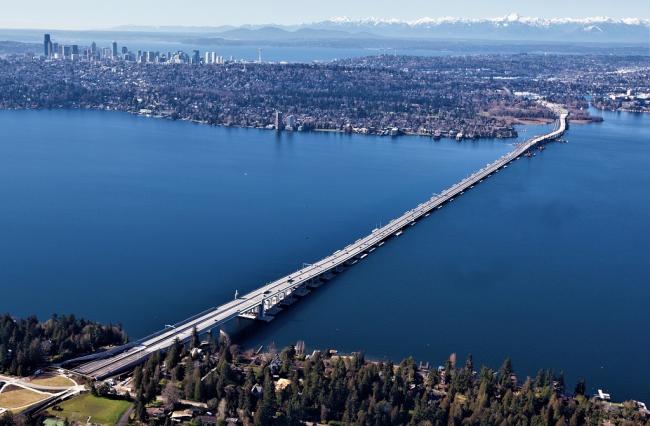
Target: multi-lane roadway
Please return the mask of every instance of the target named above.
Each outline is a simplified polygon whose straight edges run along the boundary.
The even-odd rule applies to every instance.
[[[534,137],[515,146],[515,149],[426,201],[353,243],[316,262],[231,301],[202,313],[134,343],[112,351],[80,365],[72,371],[97,379],[109,377],[125,371],[143,361],[156,351],[163,351],[170,347],[176,339],[183,341],[189,340],[195,328],[200,333],[206,333],[239,316],[255,317],[262,319],[272,319],[271,309],[277,309],[277,305],[294,293],[328,274],[365,257],[389,238],[400,235],[406,228],[415,224],[417,220],[427,216],[444,205],[517,159],[533,148],[542,143],[559,137],[566,131],[568,111],[557,105],[545,102],[544,105],[554,111],[559,117],[552,131],[544,135]]]

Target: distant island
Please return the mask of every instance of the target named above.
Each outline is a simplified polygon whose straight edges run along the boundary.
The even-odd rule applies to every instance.
[[[69,316],[55,316],[42,323],[33,318],[16,320],[5,314],[0,320],[0,412],[0,425],[37,424],[85,424],[89,416],[93,423],[108,424],[125,423],[167,425],[173,422],[194,425],[240,424],[251,425],[349,424],[370,425],[446,425],[450,424],[493,425],[581,425],[648,424],[650,414],[644,403],[636,401],[613,403],[603,390],[593,396],[587,395],[585,381],[579,381],[573,389],[567,389],[563,373],[540,369],[535,377],[518,378],[511,361],[507,358],[498,370],[475,366],[470,354],[460,363],[454,353],[438,367],[408,359],[397,364],[368,360],[360,352],[342,356],[335,350],[305,352],[304,341],[278,352],[271,348],[265,352],[248,350],[243,352],[226,334],[201,336],[195,333],[187,344],[176,343],[165,353],[156,353],[130,373],[100,382],[89,381],[52,364],[85,351],[99,350],[101,345],[119,344],[126,337],[119,327],[102,325]]]

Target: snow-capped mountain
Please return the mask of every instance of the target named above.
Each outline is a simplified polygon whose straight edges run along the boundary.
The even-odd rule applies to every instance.
[[[426,17],[414,20],[410,20],[387,19],[370,17],[363,19],[354,19],[347,17],[336,17],[312,25],[324,24],[347,25],[371,25],[378,26],[396,24],[404,24],[413,27],[428,25],[434,26],[444,24],[490,23],[496,25],[501,25],[511,23],[519,23],[534,26],[539,26],[546,27],[551,25],[566,24],[591,25],[607,23],[612,24],[641,25],[650,26],[650,19],[632,18],[591,17],[583,18],[549,18],[527,17],[522,16],[517,13],[512,13],[503,17],[491,18],[466,18],[444,17],[434,18]]]
[[[114,28],[112,30],[125,31],[180,33],[208,37],[218,37],[230,42],[243,42],[248,41],[263,42],[330,42],[334,40],[341,43],[351,40],[375,40],[379,39],[392,40],[399,39],[414,42],[421,40],[465,40],[492,41],[623,43],[641,45],[650,45],[650,19],[634,18],[589,17],[585,18],[550,18],[526,17],[513,13],[502,17],[483,19],[444,17],[432,18],[428,17],[412,20],[405,20],[376,18],[354,19],[346,17],[336,17],[324,21],[291,25],[280,25],[276,24],[208,27],[137,27],[129,26]]]
[[[325,21],[301,25],[300,28],[307,28],[367,33],[389,37],[426,38],[444,38],[541,41],[627,42],[650,43],[650,19],[632,18],[621,19],[606,17],[572,18],[550,18],[524,17],[514,13],[507,16],[489,19],[479,19],[444,17],[436,18],[423,18],[407,21],[375,18],[353,19],[346,17],[336,17]]]

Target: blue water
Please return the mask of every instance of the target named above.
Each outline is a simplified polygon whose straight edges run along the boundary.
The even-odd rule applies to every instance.
[[[450,352],[473,353],[476,360],[497,367],[505,356],[511,356],[522,378],[543,366],[565,371],[570,384],[585,376],[592,391],[601,386],[618,398],[650,399],[650,318],[648,314],[650,266],[650,116],[604,113],[604,124],[572,127],[567,134],[569,144],[554,144],[531,160],[522,159],[399,237],[318,292],[318,296],[304,300],[250,339],[254,344],[274,341],[280,347],[301,337],[312,347],[334,346],[343,351],[364,350],[370,357],[399,359],[410,354],[419,360],[442,362]]]
[[[35,44],[34,49],[36,53],[42,52],[43,32],[51,33],[53,41],[70,45],[89,46],[94,40],[99,48],[110,47],[113,41],[117,41],[120,47],[125,45],[133,52],[140,50],[159,51],[163,53],[182,50],[189,54],[196,48],[202,52],[213,51],[227,59],[255,61],[258,57],[258,49],[262,48],[263,61],[309,62],[322,61],[386,54],[433,56],[494,54],[604,54],[617,53],[643,55],[648,55],[647,45],[624,45],[612,44],[537,42],[462,40],[453,39],[415,40],[398,39],[366,40],[351,40],[344,44],[326,45],[326,41],[315,41],[313,45],[285,45],[281,42],[241,41],[231,44],[220,43],[218,34],[202,33],[187,34],[171,33],[144,33],[124,31],[84,31],[0,29],[0,40],[10,40]],[[216,41],[210,42],[210,37]]]
[[[132,337],[139,336],[231,298],[236,288],[242,293],[336,250],[511,149],[511,141],[452,142],[413,137],[395,139],[334,134],[283,134],[247,129],[225,129],[97,111],[2,111],[0,147],[0,309],[19,316],[69,312],[102,321],[122,322]],[[364,350],[370,357],[399,359],[410,354],[419,360],[441,363],[450,352],[473,353],[476,361],[496,367],[509,355],[521,377],[543,367],[565,370],[569,383],[586,376],[589,388],[602,387],[618,398],[650,399],[650,351],[647,306],[650,295],[650,200],[646,193],[650,180],[650,116],[607,113],[603,124],[571,127],[568,144],[554,144],[533,159],[523,159],[435,213],[244,340],[245,346],[274,342],[280,346],[303,339],[310,348],[335,347],[343,351]],[[521,137],[544,131],[530,126]]]

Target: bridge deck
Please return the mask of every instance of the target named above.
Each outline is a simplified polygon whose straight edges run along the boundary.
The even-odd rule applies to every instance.
[[[315,279],[364,255],[371,249],[434,210],[518,158],[530,149],[545,141],[554,139],[562,135],[566,129],[568,113],[565,109],[550,103],[543,104],[559,115],[554,130],[547,134],[535,137],[523,143],[517,145],[515,149],[409,211],[368,235],[343,248],[315,263],[265,285],[236,299],[184,321],[171,328],[159,332],[140,340],[134,345],[125,346],[123,351],[113,350],[108,357],[83,364],[73,370],[77,373],[98,379],[109,377],[124,371],[144,360],[151,354],[159,350],[164,350],[172,345],[175,340],[186,341],[190,339],[194,326],[200,334],[207,332],[265,303],[265,299],[280,293],[284,296],[311,283]]]

